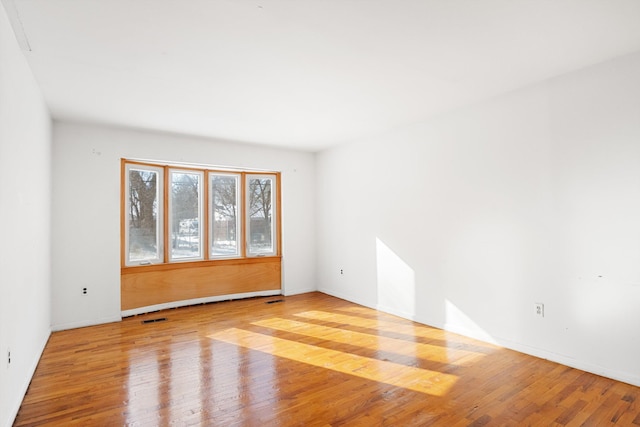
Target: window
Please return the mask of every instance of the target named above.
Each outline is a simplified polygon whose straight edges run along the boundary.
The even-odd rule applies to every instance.
[[[209,261],[236,258],[279,256],[278,199],[279,174],[236,171],[222,171],[204,168],[178,167],[123,160],[123,266],[134,266],[180,262]]]
[[[247,253],[251,256],[258,256],[275,255],[275,235],[274,228],[275,220],[274,216],[275,176],[271,175],[250,175],[247,179],[247,218],[248,230]]]
[[[127,241],[126,264],[147,264],[161,262],[163,258],[163,243],[161,230],[162,226],[163,186],[162,178],[163,174],[162,168],[137,165],[127,165],[125,176],[127,192],[126,202],[126,208],[128,219],[125,224],[125,233]]]
[[[201,190],[204,172],[197,172],[171,169],[169,173],[170,179],[169,206],[169,216],[171,247],[170,260],[195,260],[203,258],[201,225],[202,213],[202,203]]]
[[[211,238],[210,237],[211,246],[210,251],[211,257],[235,257],[240,255],[240,245],[241,233],[239,208],[238,204],[240,187],[239,183],[240,179],[240,175],[234,174],[212,174],[210,176],[210,200],[211,206],[210,210]]]

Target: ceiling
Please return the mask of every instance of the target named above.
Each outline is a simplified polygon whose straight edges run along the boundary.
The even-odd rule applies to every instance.
[[[432,115],[625,54],[640,51],[640,0],[81,0],[2,0],[54,118],[107,124],[295,148],[313,151],[428,118]]]

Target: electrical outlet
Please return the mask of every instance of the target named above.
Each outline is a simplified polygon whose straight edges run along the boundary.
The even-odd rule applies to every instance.
[[[82,289],[82,295],[87,295],[87,288],[85,287],[83,288]]]
[[[544,304],[542,303],[534,303],[534,307],[535,313],[537,316],[544,317]]]
[[[340,274],[343,275],[344,274],[343,269],[340,269]]]
[[[7,365],[9,366],[11,363],[11,352],[9,348],[7,351]]]

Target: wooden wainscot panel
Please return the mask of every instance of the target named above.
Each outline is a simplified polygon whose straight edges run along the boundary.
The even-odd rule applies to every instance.
[[[168,264],[123,268],[121,275],[121,310],[127,310],[159,304],[206,297],[281,289],[281,257],[266,257],[232,260]]]

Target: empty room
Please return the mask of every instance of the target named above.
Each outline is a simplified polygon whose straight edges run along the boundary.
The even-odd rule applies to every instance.
[[[341,426],[640,426],[640,0],[609,0],[0,0],[0,426],[82,425]]]

